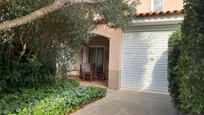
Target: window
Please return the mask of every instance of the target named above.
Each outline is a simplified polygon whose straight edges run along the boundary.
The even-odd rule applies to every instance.
[[[154,12],[159,12],[164,10],[164,0],[151,0],[151,11]]]

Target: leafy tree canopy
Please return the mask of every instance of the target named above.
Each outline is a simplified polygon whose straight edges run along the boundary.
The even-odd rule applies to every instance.
[[[74,11],[69,9],[71,7],[77,7],[86,12],[87,17],[92,16],[97,14],[99,15],[107,21],[111,22],[116,24],[116,26],[123,27],[123,23],[126,22],[126,24],[129,20],[123,15],[125,14],[129,14],[136,13],[136,6],[138,5],[139,1],[140,0],[42,0],[1,0],[1,4],[0,5],[2,9],[0,12],[1,12],[3,19],[4,20],[1,20],[0,29],[1,30],[9,29],[21,25],[31,22],[45,15],[63,8],[68,7],[68,11],[74,13],[76,13]],[[10,14],[8,15],[14,15],[8,19],[6,18],[8,14],[4,14],[8,11],[12,11],[8,13]],[[6,21],[7,22],[2,23],[2,21]]]
[[[105,0],[92,3],[85,3],[71,4],[67,5],[60,9],[52,11],[38,17],[41,13],[34,14],[41,9],[46,9],[60,0],[4,0],[0,0],[0,18],[1,16],[0,24],[1,31],[2,29],[2,24],[5,25],[7,21],[14,21],[10,25],[18,23],[18,26],[11,27],[8,25],[7,29],[3,29],[0,33],[0,56],[1,60],[0,65],[0,90],[4,89],[8,86],[27,85],[45,82],[51,82],[47,80],[52,78],[51,75],[55,75],[55,66],[57,62],[58,64],[59,72],[66,72],[71,65],[76,63],[75,58],[76,58],[76,54],[82,47],[81,42],[88,42],[90,37],[95,35],[89,32],[96,27],[96,23],[93,22],[93,20],[97,15],[101,17],[104,21],[104,23],[111,23],[116,27],[125,28],[125,26],[129,24],[133,18],[124,15],[129,14],[136,13],[136,7],[140,1],[136,0]],[[23,24],[15,20],[24,18],[24,15],[26,20],[30,18],[35,19]],[[70,1],[68,0],[61,0],[62,1]],[[88,0],[82,0],[85,1],[90,1]]]

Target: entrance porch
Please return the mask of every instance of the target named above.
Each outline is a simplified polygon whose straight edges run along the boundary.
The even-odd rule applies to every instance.
[[[81,71],[80,72],[80,81],[79,79],[80,85],[88,86],[92,86],[99,87],[108,88],[109,64],[109,39],[105,37],[98,35],[96,36],[90,39],[90,40],[88,44],[84,43],[83,46],[83,48],[79,54],[78,64]],[[96,79],[95,81],[93,77],[91,83],[91,78],[85,79],[83,82],[83,78],[84,68],[86,73],[89,69],[90,67],[91,72],[94,73]],[[87,65],[89,65],[91,66],[87,68]]]
[[[104,88],[108,88],[108,80],[101,80],[97,79],[94,81],[90,82],[90,80],[87,80],[83,81],[83,79],[81,79],[79,80],[80,84],[80,85],[87,86],[91,86]]]
[[[117,29],[117,30],[106,25],[97,25],[97,28],[92,32],[96,34],[96,36],[92,38],[91,37],[89,43],[85,43],[81,45],[83,45],[83,47],[77,56],[77,62],[76,67],[81,70],[80,71],[80,79],[79,81],[81,85],[86,85],[106,87],[109,89],[119,89],[121,85],[121,66],[122,44],[121,39],[122,41],[122,33],[121,29]],[[92,71],[94,73],[91,75],[96,75],[96,81],[90,81],[90,79],[83,81],[83,75],[84,69]],[[87,69],[86,68],[86,65],[90,65]],[[91,71],[87,71],[88,74]],[[85,66],[85,67],[81,67],[84,66]],[[87,78],[89,77],[88,75]]]

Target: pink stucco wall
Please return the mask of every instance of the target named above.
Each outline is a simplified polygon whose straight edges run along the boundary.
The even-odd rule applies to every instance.
[[[137,13],[144,13],[152,11],[151,10],[151,0],[140,0],[141,4],[139,5],[138,5],[137,9]]]
[[[183,0],[164,0],[164,4],[165,8],[164,6],[164,11],[170,11],[183,9]]]
[[[98,25],[96,29],[92,32],[98,35],[101,35],[109,39],[109,73],[108,84],[108,88],[113,89],[117,89],[119,88],[121,84],[120,85],[121,77],[121,72],[122,48],[122,30],[120,29],[115,29],[110,27],[106,25]]]
[[[183,0],[164,0],[164,11],[168,11],[179,10],[183,8]],[[137,7],[137,13],[142,13],[151,12],[151,0],[140,0],[141,4]]]
[[[104,36],[110,39],[110,44],[109,51],[110,49],[109,56],[109,60],[111,63],[109,65],[109,69],[112,70],[120,70],[119,64],[120,66],[120,61],[121,55],[120,57],[121,51],[121,46],[120,46],[122,38],[122,33],[121,29],[114,30],[116,29],[112,28],[108,27],[110,26],[104,25],[98,25],[96,29],[93,32],[93,33]]]

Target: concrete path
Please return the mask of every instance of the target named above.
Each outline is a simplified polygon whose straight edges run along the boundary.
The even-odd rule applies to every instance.
[[[114,92],[107,95],[107,96],[100,100],[91,104],[73,114],[76,115],[173,115],[177,113],[176,109],[173,106],[171,102],[171,99],[169,95],[160,94],[143,92],[136,91],[130,90],[118,90]]]
[[[107,89],[107,91],[106,96],[114,92],[115,91],[117,90]]]

